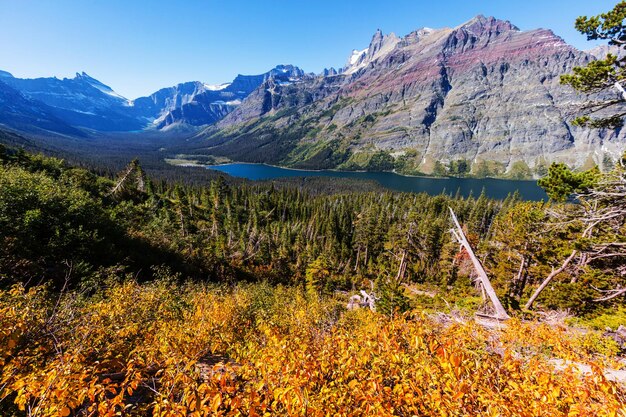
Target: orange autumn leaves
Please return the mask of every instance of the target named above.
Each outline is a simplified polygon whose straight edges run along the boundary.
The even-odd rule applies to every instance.
[[[0,294],[0,415],[64,416],[69,415],[242,416],[309,415],[314,416],[385,415],[412,416],[508,415],[512,416],[569,415],[624,416],[625,388],[603,377],[601,368],[614,362],[600,350],[562,330],[513,320],[504,331],[488,331],[474,324],[443,325],[417,312],[393,319],[367,311],[346,312],[338,301],[313,298],[300,289],[254,285],[229,288],[159,282],[144,285],[121,281],[88,298],[74,292],[58,298],[41,289],[25,290],[19,286]],[[595,373],[585,376],[570,368],[557,372],[549,359],[554,357],[592,364]]]

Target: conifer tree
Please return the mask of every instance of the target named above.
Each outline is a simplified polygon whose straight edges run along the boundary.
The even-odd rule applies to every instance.
[[[613,54],[608,54],[605,59],[593,61],[584,67],[574,67],[573,74],[561,75],[561,82],[587,94],[592,94],[612,92],[612,98],[597,100],[591,100],[585,104],[581,110],[583,114],[574,120],[575,125],[599,128],[615,128],[623,126],[623,119],[626,114],[623,104],[626,103],[626,91],[623,86],[626,76],[626,56],[619,57]],[[588,40],[608,40],[609,45],[616,46],[620,48],[626,47],[626,27],[624,23],[626,16],[626,1],[621,1],[610,11],[593,17],[581,16],[576,20],[575,26],[578,31],[586,35]]]

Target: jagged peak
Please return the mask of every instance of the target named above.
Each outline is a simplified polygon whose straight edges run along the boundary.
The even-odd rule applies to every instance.
[[[88,75],[86,72],[82,71],[81,73],[77,72],[74,78],[74,80],[78,80],[86,82],[91,85],[96,86],[107,89],[111,91],[112,91],[111,87],[108,86],[96,79]]]
[[[478,35],[488,32],[499,32],[499,33],[511,31],[520,31],[520,29],[509,21],[498,19],[492,16],[485,16],[481,14],[458,26],[456,29],[463,29]]]
[[[341,72],[348,74],[354,73],[368,64],[376,60],[389,53],[401,40],[396,34],[392,32],[387,35],[384,35],[381,29],[377,29],[372,38],[368,47],[368,48],[361,50],[353,49],[348,59],[346,64]]]
[[[279,64],[269,71],[271,74],[272,72],[289,73],[295,75],[300,76],[304,75],[304,71],[300,68],[297,66],[290,64]]]
[[[80,72],[76,72],[75,77],[75,79],[81,79],[97,81],[97,80],[90,76],[84,71]]]
[[[370,42],[370,49],[369,47],[370,51],[374,45],[375,46],[384,42],[388,42],[392,41],[399,40],[398,36],[393,32],[388,33],[390,34],[385,35],[382,31],[381,29],[377,29],[372,38]]]
[[[339,71],[333,67],[329,67],[331,68],[324,68],[320,74],[322,76],[333,76],[339,74]]]
[[[376,40],[377,39],[381,39],[385,36],[384,35],[381,29],[377,29],[373,36],[372,37],[372,41]]]
[[[400,38],[392,32],[385,36],[379,28],[374,35],[366,52],[365,60],[370,62],[388,53],[400,42]]]
[[[111,87],[88,75],[86,72],[83,71],[80,73],[77,72],[73,80],[86,84],[94,88],[107,95],[126,102],[130,104],[130,101],[124,97],[116,93]]]

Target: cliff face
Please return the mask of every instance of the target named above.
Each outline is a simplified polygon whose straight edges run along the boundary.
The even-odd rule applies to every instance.
[[[536,171],[553,161],[562,161],[577,167],[619,155],[626,145],[626,138],[621,131],[596,131],[573,127],[568,121],[583,98],[559,83],[559,76],[593,59],[592,55],[575,49],[548,30],[521,31],[509,22],[480,16],[456,28],[418,30],[402,38],[376,32],[367,51],[355,51],[339,74],[327,73],[317,77],[304,78],[295,83],[280,84],[268,79],[232,112],[202,135],[207,138],[208,151],[246,160],[235,152],[244,141],[249,154],[254,151],[254,141],[267,147],[273,137],[280,142],[281,154],[272,153],[272,161],[298,166],[329,166],[327,161],[319,165],[320,154],[333,155],[330,166],[359,167],[368,155],[381,150],[402,158],[416,171],[432,172],[437,161],[446,163],[463,158],[476,168],[481,164],[500,173],[511,170],[515,164]]]

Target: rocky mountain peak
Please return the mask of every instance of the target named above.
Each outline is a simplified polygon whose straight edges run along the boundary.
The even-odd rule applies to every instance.
[[[92,84],[105,85],[96,79],[88,75],[86,72],[82,71],[83,72],[76,72],[74,79],[86,82],[90,84]]]
[[[520,30],[517,26],[513,25],[510,21],[497,19],[492,16],[487,17],[483,15],[478,15],[456,28],[458,29],[462,29],[477,36],[481,36],[487,34],[498,34],[512,31],[519,32]]]
[[[615,45],[600,45],[586,51],[585,52],[591,55],[597,59],[605,59],[608,54],[614,55],[620,59],[626,57],[626,52],[621,46]]]
[[[92,87],[109,96],[126,101],[128,101],[125,98],[115,93],[111,87],[92,77],[84,71],[80,73],[77,72],[73,80],[80,83],[85,84],[90,87]]]
[[[368,55],[373,56],[377,54],[382,49],[390,47],[392,48],[398,43],[400,39],[392,32],[385,36],[379,28],[373,36],[368,49]]]
[[[299,78],[305,75],[304,71],[298,67],[290,64],[282,64],[276,66],[267,73],[269,77],[274,77],[279,76],[277,77]]]
[[[518,46],[525,48],[529,48],[539,53],[543,53],[546,49],[556,46],[561,48],[565,43],[550,31],[541,29],[523,32],[509,21],[479,15],[449,31],[443,50],[446,55],[464,53],[473,50],[485,50],[489,45],[494,47],[490,56],[485,58],[496,59],[507,50],[510,54]],[[503,49],[499,52],[495,45],[500,45]]]
[[[384,36],[382,32],[381,29],[377,29],[372,38],[370,45],[375,43],[378,42],[383,41],[381,40],[385,37]]]
[[[359,51],[360,50],[353,50],[344,69],[343,73],[352,74],[376,60],[385,56],[393,50],[400,41],[401,39],[393,32],[385,36],[380,29],[377,29],[373,36],[367,49]]]
[[[329,67],[331,68],[324,68],[320,75],[323,76],[333,76],[338,74],[338,71],[333,67]]]

